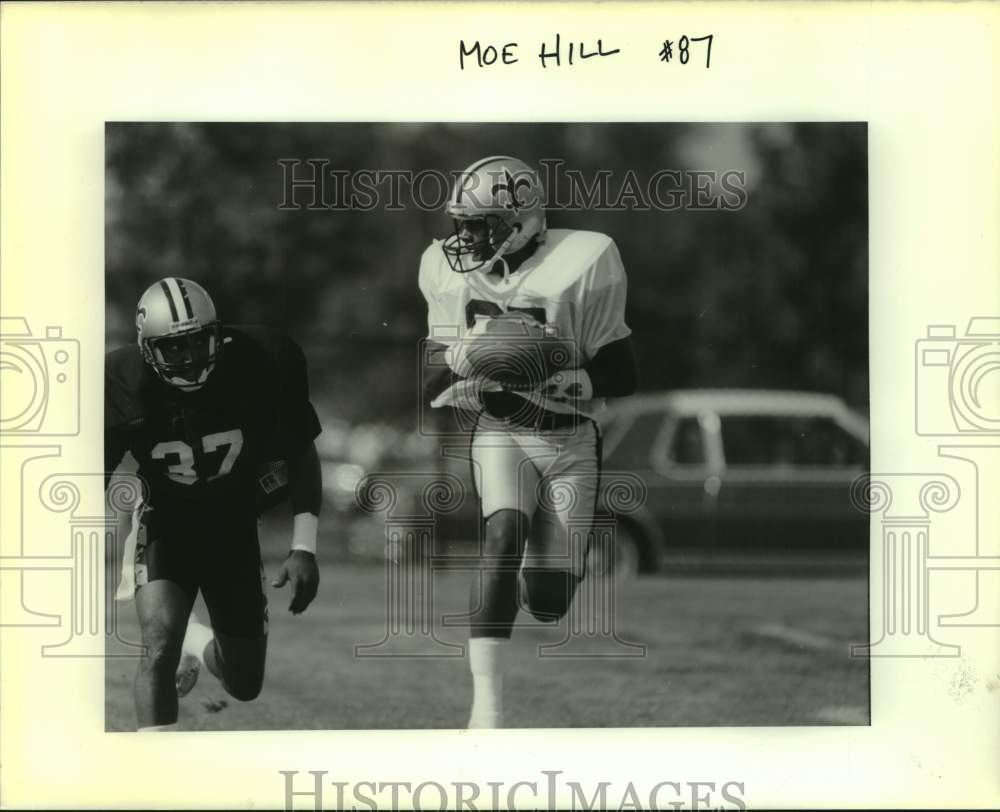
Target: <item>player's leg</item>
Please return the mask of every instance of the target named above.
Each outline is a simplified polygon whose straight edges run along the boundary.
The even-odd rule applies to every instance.
[[[229,695],[240,701],[251,701],[259,695],[263,684],[266,658],[267,635],[248,636],[234,635],[215,630],[212,644],[206,646],[204,653],[206,667],[218,678]]]
[[[521,606],[540,621],[556,622],[566,615],[584,574],[588,540],[593,521],[599,478],[599,437],[593,424],[588,422],[578,426],[568,437],[555,432],[549,439],[559,451],[542,473],[538,511],[534,514],[532,535],[526,551],[521,577]]]
[[[517,577],[521,564],[525,543],[530,527],[528,516],[520,509],[504,508],[496,510],[485,517],[480,566],[477,576],[473,578],[470,591],[470,638],[487,637],[509,638],[518,610],[518,596]]]
[[[176,724],[178,716],[178,697],[175,685],[175,672],[181,656],[181,645],[194,595],[183,586],[168,580],[157,580],[138,587],[135,598],[144,651],[140,659],[135,681],[135,703],[139,729]]]
[[[209,612],[211,627],[197,622],[193,627],[186,645],[221,683],[228,694],[237,700],[248,701],[255,699],[260,693],[264,678],[266,655],[268,619],[263,570],[254,522],[252,528],[247,522],[241,531],[217,535],[211,552],[206,555],[207,571],[202,581],[202,594]]]
[[[159,533],[150,511],[142,517],[134,560],[125,565],[132,567],[134,574],[135,601],[144,649],[139,662],[135,682],[135,702],[139,730],[160,728],[174,724],[178,716],[178,700],[175,682],[175,671],[181,656],[181,647],[189,614],[198,588],[189,578],[190,572],[185,554],[186,548],[182,534],[166,539]]]
[[[502,706],[505,651],[518,610],[518,572],[529,525],[527,516],[518,510],[502,509],[490,515],[485,522],[483,552],[480,571],[473,578],[470,595],[469,665],[473,680],[473,701],[468,724],[469,728],[497,728],[502,726]]]
[[[582,577],[571,570],[559,570],[533,566],[525,568],[521,575],[521,606],[536,619],[543,622],[558,622],[568,611]]]
[[[520,445],[510,434],[498,432],[481,432],[475,439],[472,450],[473,464],[477,490],[480,496],[484,528],[479,571],[474,575],[470,592],[469,664],[473,679],[473,705],[468,727],[500,727],[502,723],[502,702],[504,651],[518,611],[518,574],[530,526],[530,516],[534,511],[538,478],[536,470]]]
[[[175,674],[175,682],[178,698],[183,698],[192,691],[197,682],[203,657],[200,653],[203,649],[204,632],[212,636],[211,630],[202,624],[193,610],[189,617],[186,631],[182,644],[181,658]]]

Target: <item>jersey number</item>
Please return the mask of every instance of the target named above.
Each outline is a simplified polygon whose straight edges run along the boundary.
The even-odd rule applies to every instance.
[[[475,325],[478,317],[489,319],[502,315],[504,311],[499,306],[493,302],[475,299],[471,299],[466,306],[467,329],[472,329]],[[543,307],[516,307],[512,306],[507,309],[511,312],[520,312],[528,314],[542,324],[546,324],[546,313]]]
[[[195,467],[195,457],[194,450],[186,442],[176,440],[158,443],[151,451],[151,459],[167,459],[168,455],[175,457],[175,461],[170,462],[167,467],[167,475],[169,479],[180,484],[191,485],[198,481],[199,477]],[[225,454],[216,473],[206,477],[204,481],[212,481],[228,474],[231,470],[243,447],[243,435],[239,429],[205,435],[201,440],[202,451],[206,454],[210,454],[225,446]]]

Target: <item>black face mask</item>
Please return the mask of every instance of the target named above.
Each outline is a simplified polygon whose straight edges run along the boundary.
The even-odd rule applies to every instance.
[[[453,219],[454,235],[444,242],[443,250],[453,271],[464,273],[480,269],[494,257],[512,233],[511,227],[498,215],[486,215],[481,218]]]
[[[160,377],[169,383],[184,388],[186,384],[195,387],[204,383],[206,370],[211,371],[221,347],[221,328],[217,323],[188,332],[149,339],[145,342],[150,360]]]

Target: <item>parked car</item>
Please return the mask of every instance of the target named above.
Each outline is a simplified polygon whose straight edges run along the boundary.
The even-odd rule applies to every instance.
[[[679,565],[703,566],[728,555],[764,561],[770,555],[863,553],[868,544],[868,516],[852,507],[849,489],[856,478],[868,469],[868,422],[832,395],[767,390],[675,390],[620,399],[601,418],[604,469],[587,569],[593,574],[626,577]],[[413,537],[427,538],[429,547],[407,552],[419,558],[432,551],[438,566],[460,565],[476,554],[481,530],[467,456],[467,438],[447,450],[407,464],[410,471],[386,472],[383,477],[394,484],[396,517],[416,516]],[[437,476],[461,485],[461,502],[436,515],[432,537],[421,536],[428,508],[421,490]],[[358,491],[362,502],[380,500],[366,497],[366,482]]]
[[[675,561],[705,561],[706,557],[730,552],[764,554],[776,552],[867,550],[869,517],[853,507],[849,488],[869,465],[868,422],[835,396],[787,391],[735,390],[679,390],[622,399],[603,418],[605,482],[613,483],[617,474],[635,474],[645,487],[643,505],[628,513],[617,512],[614,557],[607,548],[591,551],[591,565],[625,575],[658,569],[665,556]],[[610,515],[607,486],[602,492],[602,508]]]

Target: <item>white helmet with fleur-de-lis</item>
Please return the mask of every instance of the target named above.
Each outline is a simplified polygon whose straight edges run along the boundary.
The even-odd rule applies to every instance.
[[[447,213],[453,220],[456,233],[444,241],[442,248],[453,270],[462,273],[482,269],[489,270],[495,260],[506,254],[511,254],[521,249],[532,239],[544,240],[546,226],[543,188],[537,172],[521,160],[508,156],[490,156],[474,163],[458,175],[446,208]]]
[[[175,277],[167,277],[149,287],[139,300],[136,312],[137,342],[145,360],[162,380],[184,391],[193,391],[201,388],[213,370],[222,346],[221,327],[212,298],[197,282]]]

